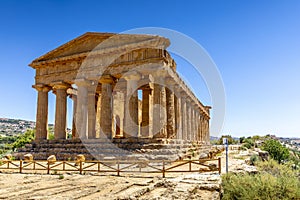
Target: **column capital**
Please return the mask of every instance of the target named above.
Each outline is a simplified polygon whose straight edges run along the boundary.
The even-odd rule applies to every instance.
[[[104,75],[103,77],[102,75],[99,81],[101,84],[106,83],[111,84],[115,82],[115,78],[112,76],[108,75]]]
[[[51,90],[51,87],[43,84],[35,84],[37,85],[32,85],[32,88],[36,89],[37,91],[48,92]]]
[[[53,89],[56,90],[62,89],[65,90],[71,87],[71,85],[67,83],[61,81],[59,82],[55,82],[51,84]]]

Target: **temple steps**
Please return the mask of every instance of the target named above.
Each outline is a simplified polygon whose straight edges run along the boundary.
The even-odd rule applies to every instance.
[[[18,159],[22,159],[25,154],[30,153],[33,155],[35,160],[46,160],[51,155],[55,155],[58,160],[74,160],[77,154],[84,154],[87,160],[116,159],[122,159],[126,160],[135,159],[147,159],[154,160],[158,159],[171,160],[177,160],[195,156],[201,153],[206,153],[210,150],[210,145],[191,142],[192,141],[174,140],[141,139],[139,138],[129,138],[124,139],[112,139],[114,140],[103,139],[79,140],[80,139],[66,140],[53,140],[35,141],[29,144],[26,144],[24,148],[19,148],[17,153],[14,156]]]

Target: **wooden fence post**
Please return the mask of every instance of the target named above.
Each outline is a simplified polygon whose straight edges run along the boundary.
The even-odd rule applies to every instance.
[[[219,156],[218,161],[219,174],[221,174],[221,158]]]
[[[80,174],[82,174],[82,161],[80,161],[80,168],[79,171],[80,169]]]
[[[22,160],[20,160],[20,168],[19,172],[22,173]]]
[[[120,168],[119,159],[117,162],[117,176],[120,176]]]
[[[100,161],[98,161],[98,173],[100,173]]]
[[[50,164],[48,160],[47,162],[47,174],[51,173],[50,172]]]
[[[162,171],[163,175],[163,178],[165,178],[165,161],[163,159],[163,167]]]
[[[190,157],[189,164],[189,170],[191,173],[192,167],[192,162]]]

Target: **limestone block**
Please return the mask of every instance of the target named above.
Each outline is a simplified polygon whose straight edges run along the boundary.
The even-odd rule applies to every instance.
[[[33,155],[31,154],[25,154],[24,157],[24,161],[27,162],[33,161]]]
[[[86,161],[84,160],[86,160],[84,155],[82,154],[78,154],[76,157],[76,161],[75,166],[79,166],[80,164],[81,161],[82,163]]]
[[[55,155],[50,155],[47,159],[47,160],[49,163],[50,164],[55,164],[55,163],[57,160]]]

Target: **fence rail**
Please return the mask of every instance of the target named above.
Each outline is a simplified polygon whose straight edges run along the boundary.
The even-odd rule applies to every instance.
[[[0,161],[0,170],[5,171],[12,170],[13,172],[18,171],[19,173],[23,173],[26,171],[34,171],[33,173],[40,171],[49,174],[52,172],[64,171],[65,172],[78,172],[82,174],[86,172],[111,173],[116,173],[116,175],[120,176],[120,173],[161,173],[164,178],[167,173],[174,173],[197,172],[215,172],[221,173],[221,158],[216,159],[211,159],[189,160],[170,161],[164,160],[104,160],[79,162],[73,161],[55,161],[55,162],[39,160],[27,161],[21,160],[17,161],[5,160]]]

